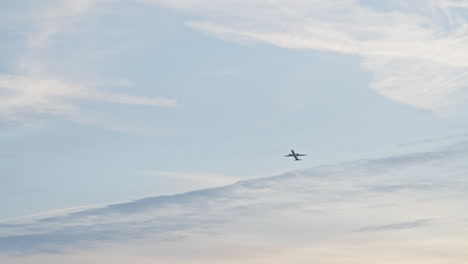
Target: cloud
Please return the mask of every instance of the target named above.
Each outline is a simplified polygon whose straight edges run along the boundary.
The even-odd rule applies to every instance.
[[[91,208],[100,207],[104,206],[104,204],[98,204],[94,205],[90,205],[73,207],[56,210],[52,211],[39,213],[28,215],[17,217],[0,219],[0,224],[0,228],[7,226],[11,226],[13,227],[16,225],[7,225],[9,224],[2,225],[1,223],[4,222],[19,221],[17,220],[32,218],[39,218],[48,215],[48,216],[55,215],[59,215],[64,213],[65,212],[78,211],[82,211],[83,209],[87,209]]]
[[[15,44],[16,58],[8,60],[11,74],[0,74],[0,127],[5,128],[19,124],[33,127],[53,118],[62,118],[77,123],[102,127],[108,129],[133,133],[140,132],[139,125],[134,124],[130,125],[131,121],[117,120],[107,112],[93,113],[90,106],[97,104],[107,104],[170,107],[178,107],[177,100],[164,97],[150,97],[131,94],[131,92],[115,92],[99,88],[99,84],[112,87],[126,85],[135,84],[125,76],[114,77],[102,77],[102,67],[107,67],[105,58],[96,59],[96,54],[115,52],[115,47],[95,35],[103,35],[102,31],[88,29],[88,21],[100,21],[101,11],[108,10],[116,0],[86,0],[82,1],[68,0],[46,0],[39,5],[17,6],[13,16],[6,16],[5,22],[14,26],[12,33],[22,37],[13,39],[21,43]],[[115,31],[105,27],[106,33]]]
[[[423,227],[429,224],[433,220],[429,219],[421,219],[419,220],[418,220],[406,222],[391,224],[375,226],[372,226],[356,230],[355,232],[366,232],[385,231],[392,231],[396,230],[409,229]]]
[[[164,107],[173,107],[177,106],[176,100],[164,98],[150,98],[139,96],[135,96],[123,93],[113,93],[68,83],[55,79],[37,79],[25,76],[5,75],[0,75],[0,91],[4,93],[0,98],[0,121],[4,123],[22,123],[26,124],[37,119],[39,117],[46,118],[52,116],[57,116],[65,118],[71,118],[79,112],[80,106],[80,102],[98,102],[135,105],[142,105]]]
[[[400,240],[409,241],[405,246],[418,252],[427,246],[418,244],[429,237],[450,240],[441,250],[458,249],[457,238],[464,241],[465,235],[459,230],[466,230],[466,211],[464,202],[467,198],[468,184],[465,177],[468,166],[466,162],[466,142],[430,152],[411,154],[380,159],[355,161],[300,170],[273,177],[242,181],[227,186],[201,190],[175,195],[151,197],[125,203],[115,204],[74,213],[26,222],[20,225],[2,224],[0,234],[0,255],[20,255],[33,256],[37,254],[54,253],[80,254],[79,252],[106,248],[110,245],[124,248],[142,245],[154,248],[169,246],[176,247],[194,240],[217,244],[246,241],[253,247],[260,245],[274,247],[280,244],[286,249],[306,247],[318,250],[317,245],[328,245],[328,250],[341,247],[345,241],[350,240],[364,252],[370,249],[385,250],[391,245],[390,255],[403,249]],[[371,240],[382,241],[379,233],[386,233],[386,245],[375,246]],[[466,251],[462,249],[448,256],[456,257]],[[326,260],[332,259],[322,252],[316,251]],[[396,190],[388,190],[389,186],[397,186]],[[416,254],[420,260],[425,254]],[[344,257],[346,253],[334,253]],[[398,232],[402,230],[411,230],[411,232]]]
[[[67,0],[59,1],[53,0],[51,1],[44,1],[43,5],[36,12],[32,17],[36,19],[38,23],[34,25],[36,30],[28,34],[28,44],[31,49],[38,49],[47,46],[54,37],[68,28],[74,23],[83,15],[91,11],[98,5],[115,2],[115,0],[83,0],[79,1],[71,0]]]
[[[464,133],[462,134],[458,134],[450,135],[445,137],[439,138],[428,138],[411,142],[409,142],[403,143],[398,145],[401,147],[405,147],[415,145],[419,145],[431,143],[442,143],[446,144],[446,142],[455,141],[457,141],[465,139],[468,137],[468,133]]]
[[[293,1],[216,1],[204,0],[192,1],[188,4],[184,1],[147,0],[143,2],[162,5],[178,9],[197,18],[185,23],[190,27],[222,39],[239,43],[263,42],[291,49],[325,50],[361,56],[363,68],[373,73],[371,88],[392,100],[419,108],[438,112],[463,102],[467,95],[466,91],[468,80],[468,43],[465,37],[468,30],[468,16],[464,2],[450,1],[416,1],[409,4],[405,1],[392,1],[394,8],[389,11],[378,10],[354,0],[343,0],[330,2],[297,0]]]

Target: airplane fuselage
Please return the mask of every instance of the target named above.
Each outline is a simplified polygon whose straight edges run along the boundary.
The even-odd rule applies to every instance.
[[[295,161],[299,161],[302,160],[297,157],[301,156],[306,156],[306,154],[302,154],[296,153],[292,148],[291,150],[291,154],[286,155],[285,157],[294,157]]]

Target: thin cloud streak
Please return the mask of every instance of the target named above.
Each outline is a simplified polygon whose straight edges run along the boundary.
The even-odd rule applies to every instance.
[[[62,214],[66,212],[75,211],[80,211],[84,209],[88,209],[93,208],[105,206],[107,204],[96,204],[94,205],[78,206],[56,210],[27,215],[19,216],[17,217],[0,219],[0,223],[2,223],[20,220],[25,219],[43,217],[49,215],[58,215]]]
[[[375,226],[367,227],[356,230],[353,232],[369,232],[386,231],[390,231],[408,229],[418,228],[426,226],[430,224],[432,220],[433,219],[421,219],[419,220],[418,220],[406,222],[391,224]]]
[[[33,17],[39,23],[35,24],[37,30],[28,34],[28,44],[31,49],[36,50],[44,47],[50,44],[51,40],[57,35],[69,27],[83,15],[93,10],[96,6],[108,3],[115,2],[115,0],[82,0],[78,1],[72,0],[63,0],[61,1],[44,1],[45,3],[41,9],[36,11]]]
[[[36,79],[23,76],[5,75],[0,75],[0,91],[4,90],[5,94],[0,99],[0,119],[6,122],[28,123],[37,116],[58,116],[70,119],[79,112],[80,102],[103,102],[119,104],[142,105],[164,107],[177,107],[177,101],[172,99],[162,98],[150,98],[120,93],[113,93],[71,84],[54,79]]]

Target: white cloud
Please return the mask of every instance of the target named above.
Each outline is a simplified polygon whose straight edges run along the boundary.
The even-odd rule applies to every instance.
[[[72,25],[80,16],[85,14],[90,11],[99,4],[114,2],[116,0],[59,0],[61,1],[54,0],[50,1],[44,1],[43,7],[39,10],[36,10],[37,13],[32,16],[35,18],[37,30],[29,33],[29,47],[35,49],[43,47],[49,44],[51,39],[56,35],[62,32]]]
[[[139,96],[135,96],[123,93],[117,93],[107,92],[95,89],[67,83],[54,79],[37,79],[23,76],[5,75],[0,75],[0,91],[4,92],[0,99],[0,119],[4,122],[10,122],[27,123],[35,119],[39,116],[58,116],[67,118],[71,118],[79,113],[80,102],[104,102],[120,104],[159,106],[162,107],[174,107],[178,104],[175,100],[164,98],[150,98]]]
[[[234,42],[248,42],[257,41],[270,43],[284,48],[326,50],[361,56],[366,69],[374,73],[374,80],[370,87],[391,99],[412,106],[437,111],[461,102],[460,95],[465,98],[468,79],[468,41],[465,36],[468,31],[468,13],[459,11],[459,7],[465,6],[466,2],[450,1],[419,1],[408,3],[400,1],[393,2],[398,9],[386,12],[377,11],[354,0],[325,1],[271,1],[267,0],[249,1],[217,1],[203,0],[186,2],[182,1],[146,0],[145,2],[161,4],[198,16],[199,20],[186,22],[188,26],[214,36]]]
[[[86,209],[101,207],[105,206],[105,204],[97,204],[93,205],[79,206],[67,208],[45,212],[38,213],[9,218],[6,218],[0,219],[0,223],[7,222],[11,222],[15,221],[17,222],[26,219],[38,219],[43,218],[47,216],[51,217],[55,215],[63,215],[64,213],[77,212]]]
[[[435,1],[436,5],[447,8],[448,7],[457,7],[468,8],[468,2],[463,0],[438,0],[440,1]]]
[[[163,107],[173,107],[178,106],[176,100],[163,97],[150,97],[134,95],[130,93],[107,91],[103,88],[97,89],[100,83],[113,87],[118,86],[134,84],[123,75],[116,78],[103,76],[95,69],[93,63],[100,64],[103,68],[104,60],[93,61],[95,53],[100,53],[102,48],[106,52],[112,52],[112,47],[99,47],[98,43],[81,42],[71,46],[65,46],[76,37],[76,32],[83,32],[82,24],[91,17],[96,19],[98,12],[110,7],[117,0],[85,0],[81,1],[71,0],[47,0],[38,5],[32,5],[28,8],[21,8],[16,16],[7,19],[10,24],[19,25],[18,34],[25,35],[23,50],[15,65],[9,65],[13,69],[17,68],[12,75],[0,74],[0,124],[19,123],[26,125],[35,125],[51,117],[61,117],[77,123],[81,123],[120,131],[135,132],[137,126],[127,124],[123,121],[113,120],[109,116],[101,117],[88,112],[85,103],[107,103],[131,105],[139,105]],[[63,57],[59,50],[71,48],[70,53]]]

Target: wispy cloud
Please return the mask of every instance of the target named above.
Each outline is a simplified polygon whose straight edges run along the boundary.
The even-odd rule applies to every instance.
[[[50,42],[56,35],[61,33],[79,20],[81,16],[93,10],[96,6],[115,2],[115,0],[80,0],[82,1],[69,0],[57,1],[54,0],[50,1],[44,1],[44,4],[37,10],[35,14],[32,14],[38,23],[34,25],[36,29],[28,34],[28,44],[30,48],[35,49],[41,48],[50,44]]]
[[[421,219],[419,220],[418,220],[406,222],[391,224],[367,227],[356,230],[355,232],[367,232],[386,231],[391,231],[416,228],[423,227],[429,224],[433,220],[429,219]]]
[[[468,81],[468,43],[465,37],[468,29],[466,3],[457,1],[416,1],[409,4],[405,1],[392,1],[394,8],[390,11],[378,11],[355,0],[343,0],[330,2],[316,1],[269,1],[265,0],[251,1],[216,1],[204,0],[192,1],[188,4],[183,1],[147,0],[143,2],[169,6],[197,16],[199,20],[187,21],[188,26],[219,38],[240,43],[265,42],[286,48],[324,50],[356,55],[363,57],[363,68],[375,74],[371,87],[386,97],[401,103],[433,111],[439,111],[463,102]]]
[[[439,138],[428,138],[412,142],[408,142],[399,144],[400,147],[404,147],[408,146],[419,145],[435,143],[446,144],[447,142],[454,141],[464,140],[468,137],[468,133],[465,133],[461,134],[456,134]]]
[[[54,117],[64,118],[73,122],[130,132],[135,130],[135,125],[127,125],[104,118],[96,117],[88,113],[86,105],[90,103],[99,104],[108,103],[124,105],[138,105],[162,107],[177,107],[177,100],[163,97],[149,97],[123,92],[112,92],[92,83],[101,83],[112,86],[125,84],[127,90],[133,88],[127,84],[134,83],[123,75],[117,78],[96,75],[93,63],[94,53],[99,53],[100,48],[112,53],[113,47],[105,46],[97,40],[92,43],[76,44],[67,56],[63,57],[57,50],[69,49],[64,44],[77,39],[77,33],[83,32],[82,27],[84,22],[91,17],[98,18],[97,12],[110,7],[117,0],[86,0],[82,1],[68,0],[61,1],[47,0],[38,5],[32,5],[26,8],[20,8],[15,16],[6,18],[7,22],[19,27],[12,29],[25,38],[19,38],[23,43],[21,52],[15,60],[9,60],[15,65],[9,65],[13,74],[0,74],[0,125],[5,126],[12,124],[35,125]],[[57,67],[57,64],[65,64],[63,68]],[[102,67],[105,62],[100,61]]]
[[[33,214],[21,216],[17,217],[0,219],[0,223],[16,221],[24,219],[37,218],[42,218],[45,216],[47,216],[60,215],[67,212],[77,211],[81,211],[85,209],[87,209],[105,206],[105,204],[97,204],[93,205],[79,206],[67,208],[52,211]],[[0,229],[2,226],[2,224],[0,224]],[[14,226],[16,225],[12,225],[10,226]]]
[[[177,104],[176,100],[164,98],[150,98],[122,93],[114,93],[72,84],[54,79],[38,79],[22,76],[4,75],[0,75],[0,91],[4,92],[0,99],[0,120],[4,122],[25,123],[30,122],[40,116],[44,118],[48,116],[58,116],[68,118],[79,112],[80,102],[103,102],[119,104],[144,105],[166,107],[175,107]]]

